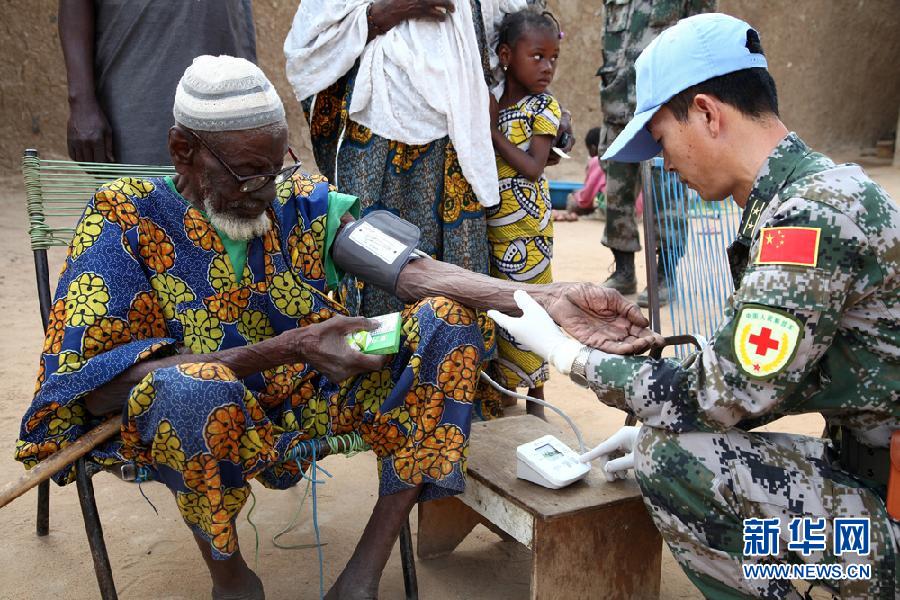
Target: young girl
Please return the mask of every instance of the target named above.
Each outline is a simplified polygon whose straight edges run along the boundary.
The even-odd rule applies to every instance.
[[[548,183],[543,174],[559,126],[560,108],[556,100],[545,91],[553,79],[562,35],[556,20],[548,12],[540,13],[527,10],[507,15],[500,26],[497,53],[506,76],[504,88],[498,99],[491,97],[492,142],[496,151],[501,203],[487,212],[488,236],[491,247],[490,273],[493,277],[531,283],[551,283],[552,231],[552,211]],[[500,329],[498,339],[498,368],[494,371],[505,388],[528,387],[530,396],[543,398],[543,383],[548,377],[548,367],[539,356],[521,349]],[[529,414],[543,415],[543,408],[529,401],[526,408]]]

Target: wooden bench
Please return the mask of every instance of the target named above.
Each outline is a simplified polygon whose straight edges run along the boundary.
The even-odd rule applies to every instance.
[[[532,549],[531,598],[545,600],[604,598],[659,598],[662,539],[645,509],[637,483],[631,479],[609,483],[596,466],[585,479],[561,490],[551,490],[516,478],[516,446],[551,433],[575,449],[572,437],[536,417],[520,416],[473,424],[471,433],[467,488],[463,495],[419,504],[418,555],[425,560],[451,553],[477,524],[482,523],[497,533],[502,532]]]

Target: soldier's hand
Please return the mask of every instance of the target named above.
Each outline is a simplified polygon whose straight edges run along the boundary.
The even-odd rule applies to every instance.
[[[510,334],[518,344],[539,355],[550,363],[563,374],[569,374],[571,367],[581,348],[582,344],[570,338],[563,333],[550,316],[528,293],[518,289],[514,294],[514,300],[522,312],[522,317],[513,317],[491,309],[486,314]]]
[[[617,479],[626,479],[628,471],[634,468],[634,448],[641,426],[624,426],[612,436],[589,451],[579,456],[579,461],[587,463],[599,458],[605,462],[603,468],[607,481],[611,482]]]

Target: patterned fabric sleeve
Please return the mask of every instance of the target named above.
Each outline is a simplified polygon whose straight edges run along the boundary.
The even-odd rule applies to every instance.
[[[606,358],[595,352],[589,359],[586,371],[591,387],[604,402],[632,412],[648,425],[675,431],[722,431],[746,419],[758,419],[791,409],[783,403],[802,387],[806,398],[822,387],[816,366],[832,343],[840,325],[843,306],[858,281],[862,260],[859,248],[866,245],[866,236],[850,218],[824,205],[796,198],[785,201],[766,225],[775,228],[819,229],[815,264],[804,266],[792,264],[759,264],[759,246],[769,242],[764,231],[750,251],[756,262],[748,268],[724,321],[709,343],[683,366],[674,361],[629,357]]]
[[[539,110],[535,113],[532,128],[532,135],[547,135],[556,136],[559,127],[561,115],[561,109],[556,99],[549,95],[543,94],[540,102],[537,107]]]
[[[77,226],[51,308],[47,332],[41,356],[35,396],[23,419],[15,456],[29,468],[82,435],[102,420],[89,415],[83,401],[88,393],[104,385],[136,363],[175,343],[168,333],[159,299],[148,278],[151,267],[140,257],[138,239],[150,234],[132,199],[149,195],[156,185],[164,185],[161,180],[120,179],[99,189],[88,205]],[[70,481],[73,475],[70,467],[53,477],[60,484]],[[154,259],[165,260],[165,252],[159,252]]]

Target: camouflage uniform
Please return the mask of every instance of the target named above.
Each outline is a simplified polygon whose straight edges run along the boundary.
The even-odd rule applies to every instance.
[[[900,426],[900,211],[887,194],[856,165],[835,166],[827,157],[811,151],[793,132],[781,141],[760,171],[745,208],[739,237],[729,250],[736,285],[723,322],[708,344],[684,363],[635,357],[609,357],[595,351],[587,356],[585,370],[590,386],[604,402],[635,414],[645,423],[635,451],[637,478],[654,521],[688,575],[707,597],[798,597],[787,581],[743,579],[740,564],[755,560],[742,555],[742,519],[779,517],[784,541],[789,517],[826,517],[828,550],[806,557],[784,550],[771,562],[871,563],[872,579],[822,582],[844,598],[895,598],[900,592],[896,579],[900,525],[887,516],[884,501],[889,435]],[[871,517],[871,554],[833,556],[831,538],[834,517]],[[831,440],[788,434],[746,433],[751,429],[788,414],[821,412],[834,435]],[[772,258],[783,233],[789,240],[812,235],[788,256]],[[875,457],[865,466],[840,452],[852,447]]]
[[[619,134],[634,113],[636,103],[634,62],[647,45],[660,33],[681,19],[692,15],[715,10],[716,0],[604,0],[605,7],[603,45],[603,66],[596,72],[601,78],[600,94],[603,119],[599,148],[601,155]],[[607,176],[606,198],[607,202],[606,225],[602,240],[603,244],[613,249],[632,253],[641,250],[635,216],[635,192],[639,179],[639,164],[604,161],[603,166]]]

